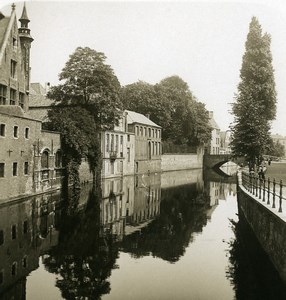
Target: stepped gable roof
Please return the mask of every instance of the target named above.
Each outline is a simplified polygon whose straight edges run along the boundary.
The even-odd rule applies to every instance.
[[[137,123],[145,125],[147,125],[160,128],[162,127],[158,125],[142,114],[132,111],[127,110],[125,111],[127,114],[127,123],[130,124]]]
[[[48,99],[46,95],[46,91],[43,86],[39,83],[31,83],[30,87],[29,102],[29,106],[30,108],[37,107],[50,107],[54,102],[54,100]]]

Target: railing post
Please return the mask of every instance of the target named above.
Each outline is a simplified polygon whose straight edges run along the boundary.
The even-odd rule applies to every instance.
[[[281,179],[280,181],[280,187],[279,202],[279,212],[282,212],[282,190],[283,184]]]
[[[262,201],[265,202],[265,179],[263,179],[263,196]]]
[[[258,176],[256,176],[255,179],[255,188],[256,192],[255,195],[257,198],[258,194]]]
[[[262,180],[264,179],[259,179],[259,199],[261,199],[261,192]]]
[[[274,177],[273,184],[273,203],[272,208],[275,208],[275,186],[276,184],[275,179]]]
[[[267,202],[268,206],[270,203],[270,179],[268,176],[268,188],[267,195],[268,193]]]

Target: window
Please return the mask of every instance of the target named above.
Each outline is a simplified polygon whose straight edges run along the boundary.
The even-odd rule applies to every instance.
[[[16,49],[17,47],[17,39],[14,37],[13,36],[12,42],[13,48]]]
[[[13,262],[11,272],[12,276],[15,276],[17,272],[17,262]]]
[[[0,230],[0,246],[4,244],[4,234],[3,230]]]
[[[49,167],[49,153],[46,149],[42,154],[41,159],[41,165],[42,169],[48,169]]]
[[[140,135],[143,136],[143,128],[144,127],[140,126]]]
[[[5,171],[5,164],[4,163],[0,163],[0,179],[2,176],[3,178],[5,174],[4,169]]]
[[[5,124],[0,124],[0,136],[4,137],[5,135],[5,126],[6,128]]]
[[[130,148],[127,148],[127,157],[129,163],[130,161]]]
[[[19,106],[22,108],[24,108],[24,93],[19,92]]]
[[[17,176],[17,162],[13,162],[13,171],[12,169],[13,173],[12,171],[13,175],[13,176]]]
[[[130,142],[130,135],[128,133],[127,137],[127,141]]]
[[[27,220],[23,222],[23,232],[25,235],[28,231],[28,221]]]
[[[148,133],[149,139],[151,136],[151,130],[152,129],[148,128]]]
[[[28,162],[24,162],[24,175],[28,175],[29,171],[29,163]]]
[[[18,126],[14,126],[13,132],[14,138],[18,138]]]
[[[11,60],[10,71],[10,75],[12,78],[16,78],[16,70],[17,62],[13,60]]]
[[[109,134],[106,134],[106,152],[109,152]]]
[[[16,225],[12,225],[12,229],[11,234],[13,240],[16,239],[17,235]]]
[[[25,268],[27,267],[27,256],[25,256],[22,261],[22,265],[24,269]]]
[[[115,151],[118,152],[118,148],[119,138],[117,134],[116,136],[116,142],[115,147]]]
[[[152,136],[154,139],[154,129],[152,129]]]
[[[12,89],[10,89],[10,105],[15,105],[16,103],[16,90]]]
[[[120,136],[120,144],[122,147],[123,143],[123,136]]]
[[[25,128],[25,138],[28,139],[29,139],[29,128]]]
[[[144,127],[144,136],[147,136],[147,129],[148,128]]]
[[[60,150],[59,149],[56,153],[55,158],[55,166],[56,168],[60,168],[62,165],[62,154]]]
[[[7,87],[3,85],[0,85],[0,105],[6,105],[7,89]]]
[[[139,128],[140,127],[136,126],[136,135],[139,135]]]
[[[111,151],[114,151],[114,136],[115,135],[111,134]]]

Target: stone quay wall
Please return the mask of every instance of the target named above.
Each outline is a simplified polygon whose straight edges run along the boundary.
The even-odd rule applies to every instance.
[[[163,154],[161,157],[161,164],[162,172],[169,171],[183,170],[192,169],[201,169],[203,166],[203,155],[201,154],[192,153],[188,154]]]
[[[243,214],[245,218],[252,229],[260,244],[269,257],[275,267],[283,280],[286,284],[286,220],[281,217],[270,210],[261,203],[259,202],[251,195],[241,186],[239,186],[238,191],[238,204],[240,213],[244,213]]]

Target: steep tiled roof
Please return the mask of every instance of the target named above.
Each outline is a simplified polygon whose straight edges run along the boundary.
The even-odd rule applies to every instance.
[[[51,106],[54,102],[54,101],[46,97],[46,92],[42,85],[39,83],[31,83],[30,89],[29,102],[29,106],[30,108],[37,107],[47,107]]]
[[[2,47],[5,35],[5,33],[7,29],[10,19],[10,17],[4,17],[4,16],[0,11],[0,50],[1,48]]]
[[[127,114],[127,123],[130,124],[137,123],[152,126],[156,127],[161,128],[161,127],[153,122],[148,118],[142,114],[132,111],[126,110]]]

